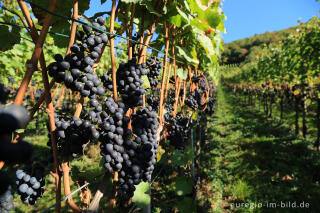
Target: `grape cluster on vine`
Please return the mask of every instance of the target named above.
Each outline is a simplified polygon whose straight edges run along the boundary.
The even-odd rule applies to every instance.
[[[147,108],[142,108],[132,115],[132,130],[134,138],[131,142],[128,138],[125,141],[124,145],[126,152],[126,159],[123,169],[119,173],[119,183],[118,194],[122,199],[127,200],[131,198],[135,190],[135,186],[133,185],[138,185],[142,181],[151,181],[151,177],[156,161],[156,155],[158,151],[157,133],[158,127],[158,122],[156,114],[151,107]]]
[[[154,56],[150,57],[152,58],[147,59],[146,63],[149,68],[149,71],[147,75],[150,83],[150,85],[152,89],[155,89],[159,82],[159,78],[162,67],[162,63],[161,63],[159,58]]]
[[[130,60],[129,59],[128,63],[120,63],[119,67],[117,71],[117,84],[118,90],[121,95],[123,101],[128,107],[132,108],[134,107],[143,105],[143,96],[146,92],[144,88],[143,87],[143,80],[141,79],[142,75],[146,75],[147,74],[146,65],[145,63],[139,64],[137,64],[137,62],[136,58],[134,58]]]
[[[206,109],[205,108],[205,113],[209,115],[212,115],[214,112],[215,99],[214,97],[210,97],[208,101]]]
[[[85,146],[90,140],[98,139],[100,134],[94,125],[88,120],[83,120],[75,116],[72,119],[60,118],[57,115],[55,118],[56,131],[54,132],[58,150],[62,155],[67,156],[71,155],[75,157],[82,154]],[[51,138],[48,134],[49,140],[47,145],[51,147]]]
[[[86,25],[83,25],[83,31],[77,31],[77,41],[71,46],[71,50],[72,54],[68,55],[63,58],[63,56],[59,54],[55,55],[55,62],[51,63],[48,67],[49,75],[55,79],[55,81],[59,83],[64,82],[66,86],[74,91],[79,91],[83,97],[87,97],[94,98],[96,94],[99,95],[103,95],[105,92],[97,75],[94,73],[93,68],[94,65],[102,54],[105,45],[108,41],[108,36],[99,32],[94,32],[92,28]],[[106,30],[105,23],[105,19],[101,16],[93,25],[98,28],[102,30]]]
[[[112,98],[108,98],[104,104],[105,110],[102,114],[103,116],[103,120],[101,126],[100,139],[101,143],[100,148],[100,152],[103,157],[105,161],[104,166],[110,173],[121,170],[123,166],[122,165],[126,158],[125,151],[123,147],[124,139],[124,135],[127,134],[127,127],[130,119],[125,115],[125,105],[122,103],[115,103]]]
[[[174,146],[177,149],[182,151],[184,150],[186,145],[186,141],[188,140],[188,134],[190,130],[190,125],[189,118],[185,116],[181,113],[178,113],[175,118],[171,119],[170,124],[171,124],[168,132],[169,134],[168,138],[170,142],[170,144]]]
[[[26,204],[35,205],[36,201],[41,199],[44,192],[43,186],[45,185],[45,182],[44,167],[40,166],[41,165],[37,165],[33,168],[29,168],[19,169],[16,172],[16,183],[21,200]]]
[[[155,111],[157,111],[159,107],[160,101],[160,96],[155,94],[150,94],[147,98],[147,102],[150,107]]]

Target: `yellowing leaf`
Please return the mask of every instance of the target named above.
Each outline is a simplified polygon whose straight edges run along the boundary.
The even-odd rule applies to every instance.
[[[156,156],[157,160],[158,163],[160,161],[162,156],[165,152],[165,150],[161,148],[163,147],[159,145],[158,148],[158,152]]]
[[[299,90],[295,90],[294,93],[295,96],[300,94],[300,91]]]

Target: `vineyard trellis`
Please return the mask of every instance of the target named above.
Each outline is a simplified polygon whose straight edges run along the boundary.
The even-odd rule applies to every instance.
[[[295,112],[295,117],[294,122],[296,135],[300,134],[300,125],[301,127],[301,134],[305,139],[307,136],[307,115],[308,111],[314,111],[316,115],[316,121],[317,135],[313,145],[314,151],[319,151],[320,137],[319,85],[319,56],[320,52],[319,47],[320,38],[319,23],[319,18],[315,17],[305,23],[299,23],[296,32],[292,33],[288,38],[274,45],[264,48],[263,54],[256,62],[236,68],[234,77],[225,79],[228,85],[235,91],[248,97],[249,104],[255,96],[263,103],[265,113],[272,118],[272,105],[278,102],[280,106],[280,124],[285,118],[284,112],[285,108],[292,108]],[[300,113],[302,114],[301,119],[301,126],[299,123]],[[228,69],[233,70],[230,67]]]

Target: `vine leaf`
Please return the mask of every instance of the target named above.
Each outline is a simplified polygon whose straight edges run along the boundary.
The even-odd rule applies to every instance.
[[[66,19],[59,17],[54,16],[52,22],[52,27],[51,31],[53,32],[60,33],[68,35],[70,34],[70,22]],[[73,0],[66,0],[62,1],[59,1],[56,12],[57,13],[64,16],[71,17],[72,15]],[[35,7],[32,7],[32,10],[40,25],[42,25],[45,17],[47,14],[47,12]],[[61,36],[53,35],[54,41],[55,41],[55,45],[62,48],[67,46],[69,39]],[[84,13],[84,11],[89,10],[90,0],[85,0],[87,1],[79,1],[79,15]],[[51,1],[33,0],[34,3],[44,8],[49,8],[49,2]]]
[[[178,177],[176,180],[174,185],[173,188],[178,196],[182,196],[190,194],[192,191],[193,185],[192,180],[186,177]]]
[[[190,213],[195,213],[196,211],[194,203],[192,199],[193,198],[186,197],[185,198],[177,203],[177,207],[179,210],[179,212]]]
[[[141,76],[141,78],[143,81],[143,87],[144,89],[149,88],[150,88],[150,83],[147,76],[146,75],[142,75],[144,76]]]
[[[161,148],[163,147],[159,145],[158,149],[158,153],[156,154],[157,162],[159,162],[161,160],[162,156],[165,152],[165,149]]]
[[[149,183],[145,182],[142,182],[138,185],[136,185],[136,189],[134,193],[133,200],[133,201],[138,207],[142,208],[148,205],[151,201],[150,195],[146,193],[149,191],[150,187]]]
[[[174,150],[173,154],[171,158],[172,158],[172,162],[175,166],[179,166],[186,165],[188,161],[188,156],[183,153],[182,153],[179,151],[178,150]]]
[[[4,25],[0,25],[0,51],[5,51],[13,48],[14,45],[20,42],[20,32],[19,34],[20,29],[16,27],[12,27],[12,30],[10,31],[9,27]]]
[[[188,51],[183,48],[179,46],[176,46],[176,47],[178,51],[179,56],[183,58],[187,61],[191,63],[197,65],[195,64],[199,64],[199,61],[198,60],[193,58],[189,53],[189,51]]]
[[[177,74],[180,79],[185,80],[186,80],[188,76],[188,72],[182,69],[183,68],[178,68],[177,70]]]

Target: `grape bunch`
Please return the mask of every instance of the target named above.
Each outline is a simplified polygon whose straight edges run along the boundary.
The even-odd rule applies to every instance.
[[[21,200],[26,204],[34,205],[38,199],[39,200],[40,200],[44,192],[43,186],[45,185],[44,167],[37,165],[36,167],[32,169],[33,168],[18,169],[16,172],[16,183]]]
[[[171,120],[170,124],[171,124],[168,132],[169,134],[168,138],[170,142],[170,144],[174,146],[177,149],[182,151],[184,150],[186,145],[186,141],[188,140],[188,134],[190,130],[189,119],[182,114],[180,112],[176,117]]]
[[[126,139],[124,145],[126,151],[125,160],[122,171],[119,172],[119,182],[118,193],[120,197],[124,200],[129,200],[133,196],[135,189],[134,185],[138,185],[142,181],[151,181],[151,177],[156,161],[156,156],[158,149],[157,135],[158,123],[157,117],[155,113],[150,106],[149,108],[142,108],[132,115],[132,131],[135,138],[131,141]]]
[[[102,76],[100,76],[101,82],[102,80],[103,85],[108,91],[112,91],[113,89],[113,85],[111,76],[108,74],[112,72],[111,71],[107,72],[104,72]]]
[[[207,108],[205,109],[205,113],[209,115],[211,115],[215,112],[214,111],[215,98],[211,97],[210,97],[207,104]]]
[[[56,128],[55,133],[55,137],[57,144],[58,151],[63,155],[67,156],[72,155],[72,157],[76,157],[82,154],[86,143],[87,143],[91,140],[99,138],[99,132],[93,124],[88,120],[83,120],[75,116],[71,119],[67,119],[63,118],[55,117],[55,122]],[[51,139],[50,134],[48,135],[49,139],[47,145],[51,147]]]
[[[197,89],[194,91],[186,98],[185,103],[185,104],[193,110],[201,109],[202,106],[203,108],[204,102],[203,104],[202,97],[203,91],[198,89]]]
[[[170,122],[172,118],[172,114],[173,110],[174,110],[173,105],[175,101],[175,90],[171,88],[170,90],[169,88],[167,102],[165,103],[165,107],[166,113],[164,114],[164,118],[165,122]]]
[[[34,95],[35,99],[38,100],[40,98],[44,91],[41,89],[37,89],[36,93]]]
[[[165,103],[165,107],[166,113],[165,111],[164,118],[165,122],[170,122],[172,118],[172,113],[174,109],[173,110],[173,105],[168,103]]]
[[[142,63],[143,64],[137,64],[136,62],[136,58],[132,58],[134,59],[129,60],[128,63],[120,63],[119,67],[117,71],[117,80],[118,90],[122,97],[123,102],[129,107],[132,108],[137,106],[141,106],[143,103],[142,95],[146,93],[142,86],[144,81],[141,78],[142,75],[147,75],[146,64]]]
[[[155,89],[159,82],[158,78],[159,78],[162,66],[162,63],[161,63],[159,58],[154,56],[150,58],[146,61],[148,68],[149,66],[149,71],[147,75],[150,83],[151,88],[154,89]]]
[[[151,94],[147,99],[147,102],[150,107],[155,111],[157,111],[159,107],[160,101],[160,96],[155,94]]]
[[[0,212],[3,213],[9,213],[9,212],[14,210],[13,199],[13,197],[11,193],[11,186],[9,186],[5,192],[6,193],[1,194],[0,197]]]
[[[122,164],[127,156],[123,147],[124,139],[124,135],[128,133],[126,132],[128,125],[130,119],[125,115],[125,105],[122,103],[115,103],[113,99],[109,97],[105,103],[105,110],[100,114],[103,120],[100,126],[101,131],[100,132],[100,139],[101,143],[100,148],[100,153],[103,157],[105,161],[104,166],[107,170],[111,173],[115,171],[120,171],[122,168]]]
[[[54,78],[56,82],[60,83],[64,82],[66,86],[74,91],[79,91],[83,97],[95,97],[95,95],[104,95],[104,87],[100,86],[101,82],[96,74],[94,74],[93,67],[94,63],[97,62],[98,58],[101,56],[104,46],[108,41],[108,36],[99,32],[93,32],[92,28],[86,25],[83,25],[83,31],[77,31],[77,42],[72,45],[71,48],[72,54],[68,55],[63,58],[62,54],[57,54],[54,56],[55,62],[51,63],[48,67],[49,75]],[[105,19],[101,16],[93,25],[98,28],[102,30],[106,30],[105,23]]]

